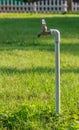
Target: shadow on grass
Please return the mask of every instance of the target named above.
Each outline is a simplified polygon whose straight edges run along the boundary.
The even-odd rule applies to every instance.
[[[43,73],[54,73],[55,69],[47,67],[39,67],[33,68],[35,67],[31,68],[21,69],[22,70],[15,68],[2,67],[1,69],[0,67],[0,72],[8,74],[15,74],[13,73],[17,74],[16,73],[20,74],[33,73],[40,73],[38,74]]]
[[[25,44],[24,46],[24,44],[18,45],[16,44],[12,46],[8,45],[0,46],[0,51],[4,51],[5,50],[10,51],[17,50],[21,50],[24,51],[22,50],[26,51],[24,50],[29,51],[33,50],[31,51],[35,50],[46,51],[54,51],[54,44],[47,44],[33,43],[28,44],[30,45]]]
[[[49,73],[50,74],[55,73],[55,68],[45,67],[39,67],[33,68],[35,67],[31,68],[21,69],[22,70],[15,68],[2,67],[1,69],[0,67],[0,73],[4,73],[5,75],[5,73],[9,75],[12,74],[21,74],[34,73],[39,73],[37,74],[45,73]],[[79,68],[74,68],[66,69],[62,68],[64,69],[61,68],[61,74],[66,73],[79,73]]]
[[[54,52],[55,45],[53,43],[51,44],[33,44],[22,46],[15,45],[11,47],[12,46],[7,46],[7,45],[4,47],[0,47],[0,51],[4,51],[5,50],[9,51],[18,50],[22,50],[26,51],[24,50],[28,51],[32,51],[30,50],[34,51],[37,50],[41,51],[45,51]],[[60,44],[60,47],[61,53],[67,53],[67,52],[74,55],[78,55],[79,53],[79,44],[78,43],[72,44],[73,43],[68,43],[66,44]]]
[[[64,69],[65,68],[61,69],[61,74],[66,73],[79,73],[79,68],[74,68]]]
[[[67,52],[74,55],[79,55],[79,44],[77,43],[73,44],[70,43],[66,44],[61,44],[60,49],[61,47],[61,53],[66,53]]]

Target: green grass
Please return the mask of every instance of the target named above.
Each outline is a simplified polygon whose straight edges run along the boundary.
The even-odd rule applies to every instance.
[[[68,15],[42,14],[0,14],[0,71],[0,116],[1,130],[9,129],[16,130],[50,130],[54,129],[59,130],[66,130],[64,129],[73,130],[79,130],[79,43],[79,15]],[[61,111],[60,118],[57,117],[55,113],[55,78],[54,47],[54,43],[53,36],[45,36],[37,39],[37,34],[41,29],[41,18],[45,18],[49,29],[52,28],[57,28],[61,33],[61,90]]]

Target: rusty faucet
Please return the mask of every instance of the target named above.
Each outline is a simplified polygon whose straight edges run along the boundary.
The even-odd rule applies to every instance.
[[[49,35],[50,33],[51,32],[47,30],[47,28],[46,23],[44,19],[42,19],[42,30],[39,34],[38,32],[38,37],[40,37],[42,35]]]

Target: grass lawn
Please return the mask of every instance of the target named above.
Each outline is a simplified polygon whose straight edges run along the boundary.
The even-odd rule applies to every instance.
[[[79,130],[79,15],[69,15],[41,14],[0,14],[0,71],[0,118],[1,130],[45,130]],[[59,119],[55,113],[55,64],[54,40],[54,36],[43,36],[37,39],[37,34],[41,29],[41,19],[45,17],[48,27],[48,29],[53,28],[60,30],[61,36],[61,59],[60,57],[61,63],[61,110],[60,117]]]

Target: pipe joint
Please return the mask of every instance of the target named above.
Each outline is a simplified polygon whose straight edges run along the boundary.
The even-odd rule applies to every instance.
[[[58,44],[60,41],[60,34],[59,30],[55,29],[50,29],[50,33],[52,36],[52,33],[55,37],[55,40]]]

